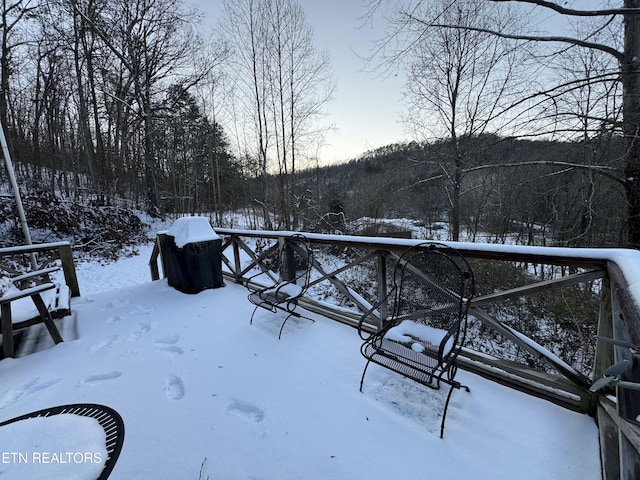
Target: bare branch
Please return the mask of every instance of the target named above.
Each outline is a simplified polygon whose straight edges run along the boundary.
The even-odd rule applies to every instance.
[[[117,47],[113,43],[108,35],[84,12],[80,9],[76,2],[72,2],[73,9],[80,15],[87,24],[91,26],[93,32],[97,34],[111,52],[118,57],[127,70],[133,71],[133,67],[127,59]]]
[[[465,173],[489,169],[502,168],[519,168],[525,166],[538,166],[542,165],[553,166],[558,166],[566,168],[586,170],[595,172],[620,183],[623,184],[625,180],[618,168],[601,165],[589,165],[577,163],[551,160],[534,160],[536,161],[524,162],[504,163],[492,165],[480,165],[461,170]]]
[[[469,30],[488,34],[503,38],[509,39],[529,41],[540,42],[554,42],[565,43],[586,48],[602,51],[611,55],[621,62],[624,60],[624,54],[614,48],[598,43],[590,42],[570,37],[558,36],[538,36],[511,34],[501,32],[489,29],[466,26],[428,23],[428,26],[432,27],[465,30]],[[427,24],[423,20],[415,18],[412,19]]]
[[[548,8],[556,12],[564,15],[590,17],[601,16],[635,14],[640,14],[640,8],[622,8],[610,9],[588,10],[579,10],[562,7],[562,6],[555,3],[543,0],[490,0],[497,3],[502,2],[525,3]]]

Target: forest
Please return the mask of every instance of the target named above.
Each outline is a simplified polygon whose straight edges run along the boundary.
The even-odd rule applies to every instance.
[[[495,2],[468,0],[454,2],[456,8],[440,11],[445,2],[422,2],[410,17],[401,1],[390,26],[411,33],[418,27],[430,41],[405,50],[402,59],[380,49],[370,61],[407,70],[407,123],[417,132],[415,141],[387,145],[340,164],[323,165],[318,156],[328,126],[321,124],[335,85],[328,54],[314,45],[312,23],[296,0],[226,0],[214,34],[204,32],[199,12],[172,0],[15,0],[3,2],[0,59],[0,115],[12,162],[0,166],[0,218],[6,243],[21,241],[8,168],[14,168],[22,195],[36,229],[54,221],[59,237],[88,240],[94,227],[83,230],[77,212],[91,208],[97,224],[118,224],[117,218],[136,210],[155,216],[182,213],[207,213],[220,225],[226,211],[241,211],[258,228],[348,233],[362,232],[361,217],[374,226],[384,218],[407,218],[430,233],[445,231],[447,239],[557,246],[635,246],[635,162],[628,126],[634,117],[622,108],[628,88],[620,76],[621,11],[613,10],[598,14],[605,26],[594,26],[588,42],[563,40],[569,47],[553,54],[526,37],[525,48],[515,34],[494,35],[505,30],[522,32],[525,16]],[[545,76],[545,84],[529,85],[521,81],[528,68]],[[371,15],[383,2],[368,2]],[[113,221],[101,217],[108,211],[116,212]],[[532,63],[544,56],[544,68]],[[427,20],[437,13],[440,24]]]
[[[625,239],[624,191],[616,180],[606,175],[599,175],[589,168],[591,155],[603,158],[612,156],[620,161],[623,146],[620,138],[609,139],[599,146],[597,141],[586,143],[553,142],[485,136],[467,139],[459,143],[469,153],[464,157],[470,159],[463,178],[460,198],[461,240],[498,243],[513,242],[524,245],[567,246],[621,246]],[[430,231],[444,227],[450,230],[451,183],[443,171],[442,159],[449,147],[445,141],[433,144],[395,144],[370,152],[345,164],[323,168],[313,174],[301,175],[300,183],[309,195],[318,184],[322,205],[319,209],[310,208],[312,201],[307,202],[306,219],[314,219],[308,211],[342,213],[346,221],[368,216],[373,224],[380,218],[410,218]],[[335,215],[316,215],[314,226],[331,229],[324,219],[337,219]],[[609,164],[615,169],[615,161]]]

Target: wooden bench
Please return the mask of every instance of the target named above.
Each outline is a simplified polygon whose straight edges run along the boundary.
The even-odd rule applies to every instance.
[[[56,345],[64,340],[54,322],[54,318],[61,318],[70,314],[70,291],[66,284],[56,284],[50,280],[49,275],[60,270],[60,267],[51,267],[30,272],[8,279],[9,289],[0,298],[0,316],[3,352],[5,357],[11,357],[15,356],[14,332],[43,322]],[[35,281],[37,285],[21,288],[22,283]],[[37,279],[43,279],[41,283],[37,284]]]

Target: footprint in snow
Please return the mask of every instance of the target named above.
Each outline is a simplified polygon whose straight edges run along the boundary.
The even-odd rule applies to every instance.
[[[123,320],[122,319],[122,318],[123,317],[115,315],[117,316],[111,316],[105,319],[106,324],[109,325],[113,325]]]
[[[183,349],[175,344],[179,341],[179,337],[176,333],[172,335],[168,335],[160,338],[155,341],[156,351],[166,354],[171,357],[176,357],[183,354]]]
[[[173,400],[179,400],[183,398],[185,394],[185,390],[184,385],[182,380],[179,376],[173,375],[167,375],[165,382],[165,393],[168,399]]]
[[[179,342],[179,335],[175,334],[171,334],[164,337],[159,338],[155,340],[156,345],[173,345]]]
[[[106,381],[118,378],[123,374],[118,371],[113,371],[107,373],[101,374],[91,375],[85,378],[82,382],[83,385],[94,386],[98,386]]]
[[[138,322],[133,327],[129,336],[127,340],[131,342],[138,341],[144,334],[148,333],[151,329],[151,324],[143,322]]]
[[[226,414],[237,417],[249,423],[259,423],[263,421],[265,416],[264,411],[252,403],[245,401],[233,399],[226,409]]]
[[[22,386],[10,389],[0,396],[0,409],[1,409],[19,400],[24,397],[49,387],[60,381],[62,379],[58,378],[42,381],[41,382],[40,377],[36,377],[23,385]]]
[[[128,305],[130,302],[127,300],[116,299],[107,303],[102,307],[101,306],[101,310],[109,310],[115,308],[123,307]]]
[[[91,298],[87,297],[81,297],[83,298],[78,298],[74,301],[74,305],[87,304],[96,302],[95,301],[95,300]],[[104,308],[101,309],[104,310]]]
[[[110,336],[88,348],[89,353],[95,353],[109,347],[117,340],[118,336],[119,335],[110,335]]]
[[[183,349],[175,345],[160,345],[156,344],[156,351],[163,353],[171,357],[175,357],[179,356],[183,354]]]
[[[150,315],[155,309],[152,307],[145,305],[137,305],[131,312],[132,314],[145,315]]]

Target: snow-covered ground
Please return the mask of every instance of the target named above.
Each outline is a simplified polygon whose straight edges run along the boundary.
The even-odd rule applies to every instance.
[[[362,393],[357,389],[365,360],[359,354],[360,337],[350,327],[316,316],[316,322],[289,320],[280,341],[277,337],[283,317],[260,311],[249,326],[252,306],[243,287],[227,282],[225,287],[187,296],[168,286],[165,280],[151,282],[148,267],[151,245],[140,247],[140,254],[112,264],[78,263],[77,268],[82,296],[73,300],[74,322],[67,321],[63,333],[66,341],[52,348],[20,358],[0,360],[0,421],[32,411],[66,403],[90,402],[110,405],[123,416],[126,426],[125,444],[111,479],[385,479],[408,478],[463,479],[600,479],[600,467],[597,430],[594,420],[462,371],[457,376],[472,392],[455,391],[448,412],[444,439],[439,439],[439,425],[446,392],[424,388],[372,364]],[[0,428],[0,478],[89,478],[96,473],[90,461],[101,456],[92,428],[65,421],[47,430],[46,437],[26,423]],[[52,453],[61,450],[90,455],[84,465],[34,462],[33,453]],[[24,458],[4,454],[24,452]]]

